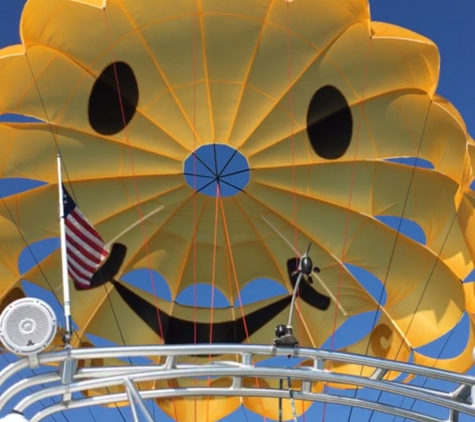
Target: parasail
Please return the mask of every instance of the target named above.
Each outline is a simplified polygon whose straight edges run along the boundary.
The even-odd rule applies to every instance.
[[[30,123],[0,123],[0,177],[40,180],[41,186],[3,198],[0,208],[0,297],[3,307],[22,294],[21,280],[27,280],[62,297],[60,249],[56,250],[23,275],[16,265],[26,245],[59,236],[56,157],[60,150],[65,187],[110,250],[109,275],[71,290],[72,317],[78,329],[71,342],[75,348],[90,344],[90,333],[119,344],[272,343],[276,326],[285,322],[290,306],[298,260],[311,242],[311,256],[321,273],[301,282],[294,320],[300,346],[319,348],[350,318],[377,310],[380,316],[369,334],[343,349],[348,352],[466,372],[472,365],[472,350],[475,345],[473,287],[460,282],[474,269],[475,196],[469,185],[473,182],[474,144],[457,110],[436,92],[439,73],[439,54],[435,44],[418,34],[393,25],[371,21],[367,0],[242,0],[238,2],[210,0],[28,0],[21,19],[21,44],[0,50],[0,114],[13,113],[37,119]],[[413,350],[436,340],[456,326],[465,311],[470,317],[470,331],[465,349],[452,359],[435,359]],[[206,282],[225,296],[231,306],[219,309],[180,305],[175,300],[182,290]],[[171,302],[127,283],[123,277],[139,268],[157,272],[169,283]],[[251,281],[271,278],[288,292],[279,296],[243,305],[240,293]],[[347,267],[356,265],[382,281],[387,297],[384,304],[374,298]],[[380,216],[403,217],[420,225],[426,242],[417,242],[381,221]],[[172,417],[184,422],[194,420],[196,401],[181,398],[178,415],[171,401],[157,399],[157,404]],[[244,406],[267,417],[276,419],[276,399],[243,398]],[[208,420],[219,420],[241,405],[237,398],[217,398]],[[372,369],[349,363],[327,367],[330,371],[348,374],[370,373]],[[403,164],[405,156],[429,163],[426,167]],[[190,359],[233,360],[234,356],[190,357]],[[207,381],[179,380],[179,387]],[[393,380],[400,373],[388,372],[384,378]],[[167,381],[156,381],[155,388],[163,388]],[[298,404],[297,411],[304,412],[308,404]],[[216,379],[216,385],[229,383],[228,379]],[[262,386],[278,380],[259,380]],[[312,388],[319,392],[324,385],[317,383]]]

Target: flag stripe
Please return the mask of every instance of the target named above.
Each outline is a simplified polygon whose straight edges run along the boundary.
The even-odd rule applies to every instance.
[[[102,238],[79,209],[76,204],[63,185],[63,190],[64,218],[66,230],[66,243],[68,270],[69,275],[78,289],[86,289],[90,287],[90,283],[93,276],[101,264],[107,257],[109,253],[107,246]]]
[[[80,230],[83,228],[82,234],[90,241],[91,241],[93,245],[97,246],[98,251],[102,252],[103,250],[104,243],[101,238],[97,231],[90,226],[88,221],[85,218],[77,209],[71,212],[71,216],[68,220],[68,224],[70,221],[76,227]]]
[[[75,282],[79,283],[83,287],[87,286],[87,288],[90,284],[90,281],[89,283],[88,279],[78,275],[77,274],[75,271],[70,268],[68,271],[70,276],[72,277]]]
[[[75,247],[86,255],[87,255],[89,259],[93,262],[99,262],[103,259],[103,255],[91,248],[89,244],[84,241],[67,227],[66,228],[66,234],[68,241],[74,244]]]
[[[82,240],[85,244],[96,251],[100,255],[103,251],[103,245],[97,242],[97,239],[93,239],[89,233],[86,233],[82,230],[83,228],[82,224],[76,223],[77,220],[72,216],[66,223],[66,228],[78,238]]]
[[[76,241],[76,237],[67,234],[67,239],[68,247],[72,246],[71,250],[77,255],[81,255],[81,259],[86,259],[90,264],[93,267],[97,265],[101,262],[101,257],[96,256],[90,252],[87,248],[82,245],[80,241]]]
[[[77,263],[69,257],[68,258],[68,263],[70,267],[71,271],[73,271],[79,276],[90,279],[92,277],[93,273],[93,272],[84,269],[81,265]]]
[[[67,248],[68,254],[68,258],[75,262],[78,265],[85,269],[84,270],[89,272],[92,274],[95,270],[98,263],[94,263],[90,261],[86,258],[82,256],[80,252],[70,244],[69,244]]]

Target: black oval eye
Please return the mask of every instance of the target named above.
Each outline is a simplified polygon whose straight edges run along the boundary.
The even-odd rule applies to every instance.
[[[135,114],[138,103],[139,95],[138,83],[131,67],[125,63],[121,62],[116,62],[107,66],[103,71],[94,84],[89,100],[88,113],[89,121],[93,129],[98,133],[102,135],[113,135],[118,133],[124,129],[130,122]]]
[[[342,157],[347,150],[351,142],[353,127],[353,121],[351,111],[345,98],[339,90],[332,86],[324,86],[315,92],[310,102],[307,115],[307,133],[313,150],[321,157],[327,159],[336,159]]]

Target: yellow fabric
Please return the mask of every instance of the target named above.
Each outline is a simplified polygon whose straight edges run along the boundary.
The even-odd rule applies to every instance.
[[[22,45],[0,49],[0,113],[16,113],[34,117],[46,123],[0,124],[0,177],[21,177],[42,180],[48,185],[9,197],[0,206],[0,298],[6,298],[25,279],[48,289],[44,272],[58,298],[62,296],[58,251],[20,278],[16,264],[25,244],[18,229],[29,244],[58,235],[56,169],[56,142],[60,148],[80,208],[108,242],[139,218],[138,199],[142,216],[164,205],[164,209],[119,239],[129,248],[122,274],[150,265],[168,280],[173,299],[194,281],[192,244],[197,243],[197,282],[216,280],[216,287],[234,304],[242,287],[256,278],[271,277],[291,292],[284,262],[294,253],[266,222],[263,217],[293,243],[295,235],[300,251],[312,240],[312,258],[322,269],[322,279],[338,300],[347,316],[332,303],[325,313],[301,303],[295,319],[301,346],[320,347],[348,318],[377,308],[377,303],[341,264],[348,263],[364,268],[385,283],[388,300],[374,331],[344,350],[407,362],[412,348],[428,344],[453,328],[467,309],[473,318],[473,291],[460,283],[475,267],[475,194],[470,190],[475,162],[475,145],[455,107],[436,94],[439,71],[439,50],[430,40],[405,29],[370,20],[368,0],[237,0],[28,0],[21,22]],[[216,142],[235,147],[249,160],[251,180],[245,192],[222,200],[225,220],[218,203],[216,268],[213,264],[216,199],[196,194],[183,177],[183,163],[196,146]],[[88,332],[121,344],[154,344],[163,341],[126,306],[111,284],[102,289],[72,293],[72,311],[83,343]],[[140,93],[137,111],[127,128],[114,135],[99,135],[89,123],[87,110],[90,93],[101,72],[113,61],[124,61],[134,70]],[[315,91],[326,85],[336,86],[348,102],[355,125],[348,151],[336,160],[326,160],[313,152],[306,131],[307,109]],[[169,303],[133,288],[144,299],[178,318],[210,322],[210,311]],[[416,222],[425,232],[424,246],[394,231],[374,218],[381,215],[403,217]],[[469,369],[475,334],[472,325],[464,352],[450,360],[434,360],[416,353],[415,362],[463,371]],[[238,408],[240,400],[213,398],[213,406],[201,399],[197,407],[199,414],[212,410],[207,421],[218,420]],[[195,420],[194,399],[174,403],[168,400],[156,401],[171,416],[183,422]],[[257,413],[276,419],[276,400],[244,399],[243,404]],[[248,339],[255,343],[270,343],[275,325],[285,320],[289,308]],[[431,162],[435,169],[422,169],[385,161],[389,158],[417,157]],[[213,322],[229,321],[243,316],[240,307],[213,311]],[[328,366],[330,370],[349,374],[370,373],[371,369],[347,364]],[[273,299],[242,307],[245,314],[277,300]],[[292,415],[287,401],[283,409],[286,419]],[[294,230],[294,196],[296,200],[297,234]],[[112,309],[118,309],[119,330]],[[276,385],[273,380],[261,380],[263,385]]]

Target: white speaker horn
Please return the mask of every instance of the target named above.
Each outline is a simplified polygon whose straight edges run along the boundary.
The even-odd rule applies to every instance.
[[[0,317],[0,340],[3,344],[5,348],[14,354],[27,356],[38,354],[51,344],[57,332],[57,319],[55,314],[51,307],[43,301],[35,298],[23,298],[13,302],[5,308]]]

